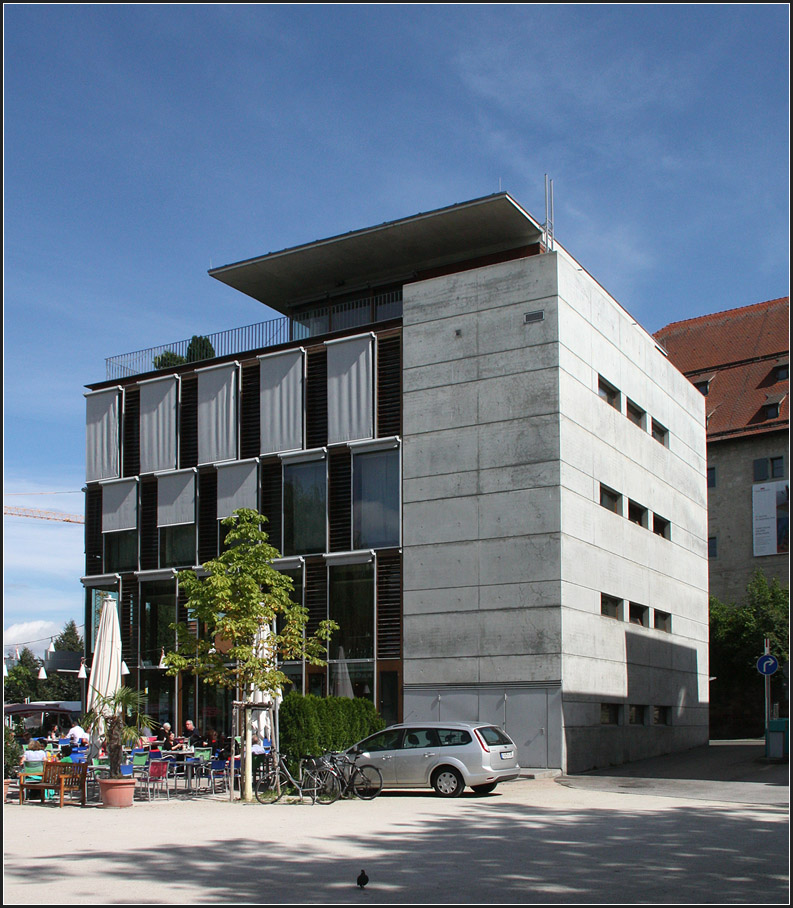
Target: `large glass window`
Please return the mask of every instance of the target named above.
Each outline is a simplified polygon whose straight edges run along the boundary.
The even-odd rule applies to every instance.
[[[123,530],[121,531],[104,533],[104,568],[107,573],[118,573],[137,570],[138,564],[138,535],[136,530]]]
[[[326,465],[324,460],[318,460],[284,465],[284,490],[283,555],[319,553],[326,552],[327,496]]]
[[[160,568],[177,567],[185,567],[194,566],[196,559],[196,533],[194,524],[185,524],[181,525],[160,527]]]
[[[159,665],[162,649],[171,650],[175,644],[175,633],[171,626],[176,620],[176,585],[174,581],[141,584],[140,644],[140,660],[143,668],[155,668]]]
[[[334,632],[329,645],[329,656],[331,660],[374,659],[374,569],[372,563],[334,566],[330,568],[329,595],[329,617],[339,625],[339,630]]]
[[[400,480],[399,449],[356,454],[353,459],[353,549],[399,546],[400,539]]]

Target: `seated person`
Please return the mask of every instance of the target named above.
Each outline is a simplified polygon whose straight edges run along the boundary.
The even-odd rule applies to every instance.
[[[41,763],[47,760],[47,754],[45,746],[41,744],[34,739],[23,753],[20,762],[24,770],[26,764],[33,763]]]
[[[184,733],[185,745],[191,747],[200,747],[204,746],[204,737],[199,733],[191,719],[187,719],[185,723],[185,729]]]
[[[175,734],[172,730],[169,730],[166,735],[162,743],[162,751],[175,751],[184,749],[184,744],[178,741]]]
[[[270,752],[270,742],[268,739],[260,740],[257,735],[253,735],[251,750],[252,755],[264,755]]]
[[[88,733],[80,726],[78,722],[75,723],[66,735],[65,737],[69,739],[70,744],[74,747],[83,744],[88,745]]]

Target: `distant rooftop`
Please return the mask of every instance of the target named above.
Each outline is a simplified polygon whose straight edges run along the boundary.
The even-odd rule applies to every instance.
[[[707,433],[709,440],[784,430],[789,424],[789,299],[786,297],[669,324],[654,335],[666,349],[672,362],[706,395]]]

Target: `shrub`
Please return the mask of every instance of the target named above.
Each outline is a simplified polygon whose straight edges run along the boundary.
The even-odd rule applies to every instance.
[[[317,756],[325,752],[344,750],[363,738],[385,727],[385,722],[377,713],[373,704],[365,698],[352,699],[340,697],[319,698],[313,695],[304,696],[291,691],[284,699],[280,709],[279,723],[281,752],[292,762],[306,756]]]

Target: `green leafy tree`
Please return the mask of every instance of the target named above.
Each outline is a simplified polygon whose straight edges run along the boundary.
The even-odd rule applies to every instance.
[[[271,565],[280,554],[268,541],[267,533],[261,528],[268,518],[254,510],[240,509],[221,522],[228,528],[225,552],[202,565],[207,576],[199,577],[192,569],[179,572],[179,583],[187,598],[188,622],[196,621],[203,631],[198,637],[185,621],[176,624],[177,650],[166,655],[167,673],[189,672],[207,684],[246,691],[259,690],[273,696],[289,684],[289,679],[278,666],[284,660],[303,660],[314,665],[325,665],[326,645],[336,623],[323,621],[313,635],[306,634],[308,610],[291,600],[293,581]],[[278,632],[270,631],[265,648],[260,645],[260,630],[265,627],[272,629],[275,624]],[[246,742],[250,733],[250,711],[246,710]],[[249,793],[246,779],[246,798]]]
[[[156,369],[164,369],[185,364],[188,360],[182,355],[170,350],[167,350],[153,358],[153,367]]]
[[[4,682],[4,701],[8,703],[23,703],[27,697],[32,700],[46,699],[45,682],[38,680],[38,672],[43,664],[28,647],[24,647],[21,651],[16,665],[8,670],[8,674]]]
[[[80,683],[75,674],[63,674],[59,672],[49,673],[47,681],[43,682],[44,699],[55,700],[70,700],[75,701],[81,699],[81,690]],[[68,652],[83,653],[83,640],[74,621],[72,620],[65,624],[63,631],[53,640],[53,645],[56,652]]]
[[[713,737],[759,736],[764,732],[764,681],[756,667],[757,659],[764,653],[764,640],[769,639],[771,652],[783,667],[789,662],[789,593],[775,577],[770,583],[762,571],[756,570],[747,586],[745,598],[738,604],[724,603],[712,596],[710,600],[710,674],[714,679],[711,683],[711,733]],[[773,702],[779,702],[783,715],[787,710],[787,686],[784,674],[780,669],[771,679],[771,697]]]
[[[207,359],[212,359],[215,355],[215,350],[208,337],[194,335],[188,345],[186,356],[186,362],[195,362]]]

